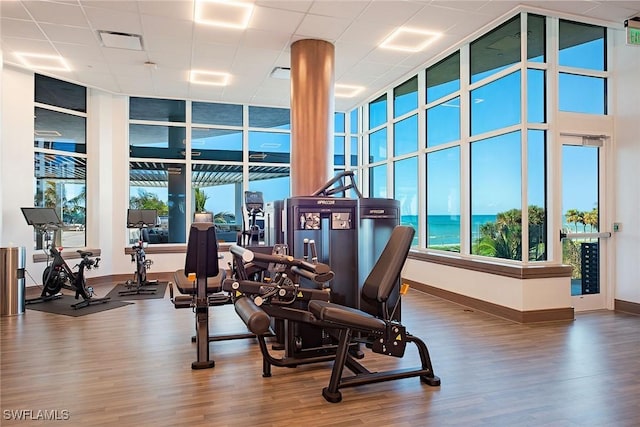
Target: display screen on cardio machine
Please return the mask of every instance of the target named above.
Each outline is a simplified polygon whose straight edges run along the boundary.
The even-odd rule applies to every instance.
[[[247,210],[259,210],[263,209],[264,205],[263,196],[262,192],[245,191],[245,205]]]
[[[157,224],[157,210],[153,209],[128,209],[127,214],[127,228],[132,228],[153,227]]]
[[[320,230],[322,227],[322,213],[318,212],[301,212],[299,215],[299,229],[304,230]],[[333,230],[345,230],[352,229],[352,221],[351,212],[330,212],[330,228]]]
[[[26,220],[28,225],[35,226],[49,226],[62,227],[62,222],[57,213],[53,208],[33,207],[22,207],[21,210]]]

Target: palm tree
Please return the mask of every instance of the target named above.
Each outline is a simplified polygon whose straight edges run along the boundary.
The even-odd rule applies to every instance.
[[[206,201],[207,201],[209,197],[201,188],[197,187],[195,189],[194,187],[195,208],[195,212],[197,213],[201,213],[206,211],[205,209]]]
[[[599,216],[598,215],[598,209],[593,207],[592,211],[584,213],[584,220],[585,228],[587,224],[588,225],[590,226],[590,231],[597,231],[598,229]]]
[[[570,209],[566,211],[565,216],[566,220],[568,224],[575,224],[576,229],[575,230],[577,233],[577,225],[578,223],[582,223],[582,215],[584,214],[576,209]]]
[[[138,189],[138,196],[134,196],[130,198],[130,207],[133,209],[154,209],[158,212],[158,216],[164,216],[168,215],[168,206],[165,202],[160,200],[156,194],[150,192],[143,189]]]

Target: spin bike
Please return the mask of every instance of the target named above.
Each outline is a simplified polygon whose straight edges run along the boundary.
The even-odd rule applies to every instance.
[[[82,297],[83,301],[70,306],[76,310],[93,304],[106,303],[111,299],[107,297],[95,298],[93,288],[87,286],[84,274],[85,270],[99,267],[100,257],[92,258],[92,252],[77,250],[82,260],[75,266],[79,269],[74,273],[62,256],[61,251],[51,244],[49,252],[53,258],[51,264],[44,269],[43,276],[43,287],[42,296],[46,297],[49,296],[58,295],[62,288],[70,289],[75,291],[75,299]]]
[[[26,305],[60,298],[60,292],[63,288],[75,291],[75,299],[82,297],[83,301],[70,306],[75,309],[86,307],[92,304],[99,304],[108,302],[110,298],[95,298],[93,288],[86,286],[85,271],[99,266],[100,258],[93,258],[93,252],[77,250],[82,260],[73,268],[77,268],[77,273],[69,266],[62,256],[61,250],[55,246],[56,237],[62,225],[54,209],[50,208],[22,208],[23,213],[29,225],[33,226],[38,231],[46,236],[47,258],[48,264],[43,273],[43,288],[40,298],[25,300]],[[54,232],[53,243],[48,238],[50,232]]]
[[[136,268],[133,280],[127,280],[124,285],[127,289],[119,292],[119,296],[140,295],[154,295],[157,291],[157,287],[148,287],[157,285],[157,280],[147,280],[147,271],[153,263],[153,260],[146,259],[145,248],[147,244],[144,237],[144,232],[146,228],[156,226],[157,211],[150,209],[129,209],[127,216],[127,228],[138,228],[139,232],[139,239],[132,247],[131,262],[136,264]]]

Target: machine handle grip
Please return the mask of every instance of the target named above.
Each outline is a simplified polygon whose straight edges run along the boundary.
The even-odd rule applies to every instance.
[[[319,284],[323,284],[333,279],[334,275],[333,270],[326,273],[314,274],[313,272],[302,269],[295,266],[291,268],[292,272],[300,276]]]
[[[255,254],[253,251],[249,250],[238,245],[233,244],[229,247],[229,251],[235,256],[239,257],[245,262],[250,262],[254,260]]]

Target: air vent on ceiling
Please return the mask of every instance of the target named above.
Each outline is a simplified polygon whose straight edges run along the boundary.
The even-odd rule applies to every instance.
[[[270,74],[271,78],[282,79],[290,79],[291,73],[291,69],[287,67],[275,67]]]
[[[137,34],[133,34],[100,30],[98,33],[102,42],[105,47],[114,48],[143,51],[142,37]]]

